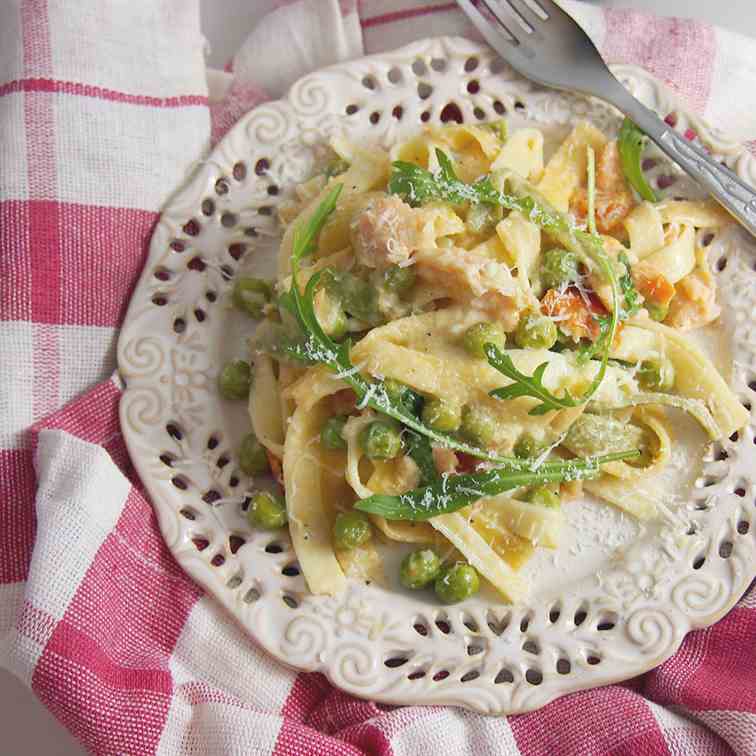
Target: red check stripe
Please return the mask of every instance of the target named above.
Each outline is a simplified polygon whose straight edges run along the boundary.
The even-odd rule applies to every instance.
[[[173,108],[197,106],[205,106],[209,103],[207,96],[198,94],[167,97],[160,97],[134,94],[86,84],[80,82],[64,81],[48,78],[36,78],[16,79],[0,86],[0,97],[17,92],[36,93],[53,93],[87,97],[135,105],[162,108]]]
[[[456,11],[458,7],[455,1],[440,5],[426,6],[397,11],[367,18],[361,19],[361,27],[365,29],[434,14],[444,12]]]
[[[55,124],[52,100],[44,94],[30,92],[24,95],[24,121],[26,141],[29,196],[35,200],[29,207],[28,217],[29,229],[26,237],[30,244],[29,249],[23,251],[29,256],[31,268],[31,320],[35,323],[56,323],[62,286],[60,275],[60,222],[56,198],[58,185],[57,178]],[[33,330],[34,365],[32,399],[34,417],[41,417],[53,411],[58,404],[59,390],[59,358],[58,335],[56,329],[37,326]],[[48,6],[46,0],[25,0],[22,4],[24,59],[24,69],[27,74],[46,72],[52,67]],[[34,257],[36,249],[42,253]]]
[[[130,297],[145,261],[152,231],[158,217],[157,213],[141,210],[61,203],[60,209],[62,253],[60,257],[67,281],[61,296],[60,311],[56,322],[72,325],[116,326],[122,321]]]
[[[189,613],[202,592],[178,566],[161,538],[152,506],[136,489],[132,490],[116,528],[106,539],[88,570],[63,618],[57,625],[35,668],[32,686],[39,697],[64,724],[96,753],[153,753],[159,741],[170,705],[173,687],[169,664],[170,657]],[[60,696],[61,679],[74,682],[66,696]]]
[[[18,320],[32,321],[32,267],[29,251],[31,244],[30,235],[30,209],[28,201],[0,201],[0,321]]]
[[[369,722],[380,717],[382,713],[375,703],[354,698],[332,687],[323,675],[314,673],[299,673],[281,713],[284,719],[276,744],[274,756],[303,753],[320,753],[338,756],[352,756],[368,753],[378,756],[391,756],[392,752],[390,741],[379,728]]]
[[[145,260],[152,230],[158,216],[155,212],[123,208],[101,207],[44,200],[0,202],[0,227],[13,228],[14,234],[0,234],[0,271],[3,276],[2,288],[9,293],[0,300],[0,320],[24,320],[53,325],[117,326],[121,322],[131,293]],[[42,415],[49,413],[50,409],[36,413]]]
[[[562,756],[600,756],[604,754],[635,756],[639,754],[667,754],[665,741],[656,721],[642,697],[624,687],[614,686],[576,693],[556,700],[539,711],[511,718],[510,724],[518,746],[523,756],[547,756],[558,753]]]
[[[36,522],[33,506],[36,489],[36,484],[32,462],[32,451],[25,449],[0,450],[0,585],[26,580],[36,531]]]
[[[29,249],[25,250],[30,259],[32,279],[32,321],[55,324],[61,322],[60,303],[63,289],[61,275],[61,204],[52,200],[32,200],[27,203],[29,228],[26,236],[30,243]]]
[[[679,659],[675,657],[647,675],[647,692],[661,703],[681,704],[694,711],[721,710],[746,711],[756,713],[756,689],[752,683],[756,678],[756,653],[734,654],[733,649],[739,648],[745,638],[756,638],[756,610],[736,607],[713,628],[692,633],[684,644],[689,648],[700,649],[699,657],[702,661],[693,667],[682,684],[672,688],[659,684],[674,671]]]

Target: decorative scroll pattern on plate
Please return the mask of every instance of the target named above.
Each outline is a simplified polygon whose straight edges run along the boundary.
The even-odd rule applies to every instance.
[[[549,593],[547,574],[538,580],[529,606],[503,606],[482,595],[453,608],[441,608],[430,597],[353,582],[344,596],[334,598],[309,596],[287,536],[250,530],[245,517],[246,496],[253,482],[236,467],[233,451],[245,429],[244,413],[220,400],[215,387],[220,363],[238,352],[244,330],[227,305],[230,283],[240,269],[264,265],[275,249],[277,205],[291,196],[294,185],[320,170],[328,156],[327,141],[334,135],[387,146],[427,124],[462,120],[475,123],[500,117],[564,127],[586,117],[610,132],[618,127],[619,115],[601,102],[542,89],[520,78],[479,45],[461,38],[425,40],[397,51],[335,67],[307,76],[292,87],[287,99],[258,107],[243,118],[168,204],[154,233],[148,261],[131,303],[119,343],[119,368],[126,385],[121,405],[122,428],[136,467],[151,494],[166,542],[188,574],[215,596],[262,646],[283,662],[300,669],[323,671],[339,688],[384,702],[458,705],[489,714],[532,710],[562,694],[634,676],[670,657],[690,629],[713,623],[731,607],[753,579],[756,564],[756,450],[753,420],[743,432],[708,450],[689,501],[680,514],[643,531],[603,559],[595,574],[574,578]],[[732,386],[746,406],[756,406],[756,342],[749,327],[756,309],[755,243],[736,230],[712,241],[726,331],[735,334]],[[618,66],[614,73],[649,106],[670,118],[679,133],[693,129],[702,143],[749,184],[756,184],[756,162],[742,147],[679,108],[662,84],[637,68]],[[671,165],[660,160],[655,174],[679,175]],[[682,177],[670,192],[681,193]]]

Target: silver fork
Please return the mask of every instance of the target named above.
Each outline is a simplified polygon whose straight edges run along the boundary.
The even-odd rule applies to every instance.
[[[690,176],[702,186],[752,234],[756,237],[756,192],[730,171],[699,148],[679,135],[654,113],[633,97],[611,73],[591,40],[575,20],[551,0],[478,0],[476,5],[470,0],[457,0],[459,5],[486,40],[515,70],[537,83],[558,89],[575,91],[600,98],[612,104],[628,116],[673,160]]]

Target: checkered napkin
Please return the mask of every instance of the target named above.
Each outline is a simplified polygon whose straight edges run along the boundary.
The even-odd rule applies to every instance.
[[[756,596],[752,590],[716,627],[690,634],[677,655],[654,671],[626,683],[567,696],[532,714],[491,719],[460,710],[431,707],[386,708],[339,693],[319,674],[295,674],[267,658],[181,570],[163,545],[152,509],[129,462],[116,414],[120,388],[113,375],[116,332],[142,265],[159,209],[193,164],[241,113],[261,100],[279,96],[297,76],[328,63],[395,47],[423,36],[471,31],[453,3],[397,0],[303,0],[297,3],[256,0],[260,15],[227,74],[205,72],[197,0],[109,0],[73,4],[66,0],[7,0],[0,8],[0,663],[22,679],[89,751],[100,754],[498,754],[756,754]],[[670,83],[693,108],[743,140],[756,139],[756,42],[704,24],[570,4],[610,61],[639,63]]]

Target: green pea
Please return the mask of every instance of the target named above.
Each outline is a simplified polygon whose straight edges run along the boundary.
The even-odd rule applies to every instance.
[[[397,422],[387,419],[381,419],[371,423],[360,432],[359,442],[367,457],[371,459],[383,460],[392,459],[399,455],[402,449],[401,429]]]
[[[544,448],[543,445],[536,441],[532,435],[526,433],[520,436],[515,444],[513,449],[515,456],[522,459],[535,457],[542,452]]]
[[[541,264],[541,280],[546,288],[556,289],[564,284],[576,281],[580,277],[579,270],[579,259],[576,253],[561,249],[555,248],[545,252]]]
[[[235,306],[255,318],[262,318],[265,305],[272,301],[273,291],[270,283],[262,279],[247,277],[236,278],[232,294],[232,301]]]
[[[644,305],[651,319],[658,322],[664,321],[668,314],[669,310],[669,306],[666,304],[658,304],[651,302],[646,302]]]
[[[376,325],[383,321],[378,307],[378,291],[369,282],[348,271],[337,271],[328,267],[323,274],[322,280],[327,292],[340,302],[345,312],[360,320],[372,325]]]
[[[329,163],[325,171],[326,178],[332,178],[340,175],[346,172],[350,166],[349,162],[341,158],[337,157]]]
[[[462,411],[461,424],[460,429],[463,435],[471,442],[481,446],[489,446],[495,438],[498,421],[497,417],[491,409],[483,405],[465,405]]]
[[[243,472],[249,475],[259,475],[265,473],[269,468],[269,464],[267,454],[265,449],[260,443],[252,431],[244,437],[238,451],[239,465]]]
[[[478,592],[480,583],[478,573],[471,565],[463,563],[456,563],[442,571],[435,581],[434,588],[437,596],[444,604],[451,604],[461,602]]]
[[[337,416],[328,419],[324,424],[321,430],[320,438],[320,442],[323,447],[330,450],[342,450],[347,448],[347,444],[343,436],[343,429],[347,420],[347,416]]]
[[[383,272],[383,283],[387,289],[401,296],[407,294],[415,286],[417,275],[414,266],[401,267],[397,265],[392,265]]]
[[[442,432],[451,432],[455,431],[460,427],[461,421],[461,407],[457,404],[440,398],[432,397],[425,401],[422,412],[422,419],[425,424],[434,430]]]
[[[556,492],[547,486],[537,486],[528,490],[524,497],[526,501],[552,509],[560,508],[560,497]]]
[[[440,571],[441,565],[440,558],[432,549],[422,549],[411,552],[403,559],[400,566],[400,582],[404,587],[415,590],[423,588],[436,579]]]
[[[501,350],[504,350],[506,346],[506,334],[501,326],[496,323],[482,322],[469,327],[465,332],[462,341],[462,345],[469,354],[473,356],[485,359],[486,357],[484,350],[485,344],[491,343]]]
[[[255,528],[266,529],[277,529],[283,527],[287,522],[287,514],[284,502],[281,498],[267,491],[261,491],[254,494],[251,498],[247,514],[248,520],[251,526]]]
[[[549,349],[555,344],[558,334],[558,328],[551,319],[537,313],[528,313],[521,318],[515,332],[515,342],[520,348],[541,349]]]
[[[641,362],[637,375],[639,384],[644,390],[651,391],[668,391],[673,388],[675,381],[675,375],[673,366],[669,360],[657,361],[650,360]]]
[[[250,391],[252,379],[250,364],[242,360],[235,360],[227,363],[223,368],[219,376],[218,386],[221,396],[226,399],[244,399],[248,397]]]
[[[333,527],[333,536],[334,546],[338,549],[353,549],[366,543],[372,536],[372,529],[370,523],[366,514],[357,510],[353,510],[348,512],[338,514]]]

